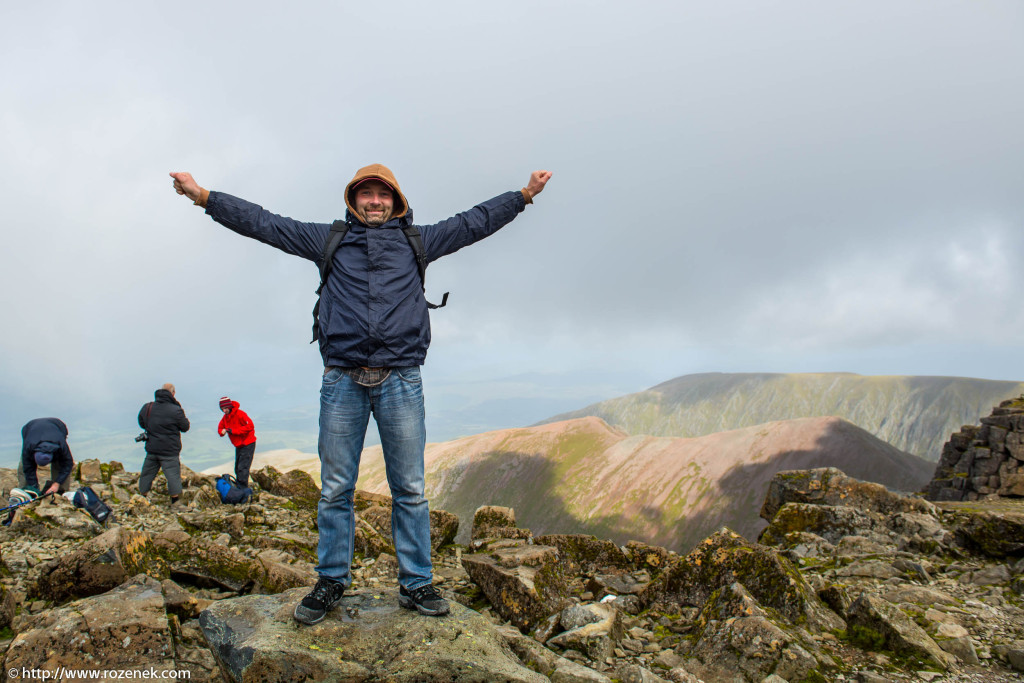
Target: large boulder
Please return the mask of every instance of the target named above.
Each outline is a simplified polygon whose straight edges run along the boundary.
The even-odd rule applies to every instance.
[[[998,558],[1024,555],[1024,502],[1016,500],[993,504],[989,510],[982,501],[965,505],[957,504],[947,504],[943,505],[954,526],[954,534],[959,544],[971,551]]]
[[[571,571],[557,549],[549,546],[529,545],[521,541],[508,540],[505,547],[491,547],[490,552],[462,555],[462,565],[472,580],[482,591],[500,616],[525,632],[532,628],[541,620],[566,606],[570,590]]]
[[[153,541],[156,552],[167,564],[172,574],[198,586],[213,587],[237,593],[274,593],[298,587],[311,585],[316,580],[306,564],[292,565],[271,556],[252,559],[230,548],[190,536],[182,531],[166,531],[155,535]]]
[[[531,532],[527,529],[521,529],[517,527],[514,509],[509,507],[495,506],[481,506],[474,513],[471,534],[471,539],[475,541],[487,539],[499,539],[503,538],[516,539],[525,539],[531,537]]]
[[[918,658],[931,665],[946,669],[950,663],[952,657],[941,650],[928,634],[900,609],[886,600],[864,593],[852,603],[846,614],[849,634],[854,642],[870,650],[888,649],[907,656]]]
[[[73,598],[80,598],[104,593],[121,584],[130,577],[143,573],[158,578],[167,578],[169,574],[167,565],[159,556],[148,534],[119,527],[113,527],[104,533],[82,544],[75,552],[47,563],[40,567],[39,577],[29,591],[29,597],[60,603]]]
[[[891,492],[880,484],[861,481],[848,476],[835,467],[804,470],[783,471],[775,474],[770,483],[768,492],[759,515],[770,523],[777,512],[787,503],[805,503],[820,505],[852,507],[864,511],[877,512],[886,515],[901,512],[931,513],[935,508],[926,501]]]
[[[252,478],[262,489],[275,495],[284,497],[297,507],[312,510],[316,510],[321,494],[320,489],[309,474],[302,470],[295,469],[282,473],[270,465],[251,473]]]
[[[732,583],[717,590],[704,606],[697,620],[698,630],[696,641],[688,654],[696,660],[687,664],[696,674],[710,680],[732,680],[739,674],[743,680],[759,683],[773,673],[788,681],[826,680],[820,671],[822,667],[814,655],[816,647],[800,637],[788,626],[775,619],[738,583]]]
[[[475,682],[543,683],[549,679],[525,667],[513,654],[496,628],[476,613],[454,602],[450,616],[443,618],[425,618],[397,606],[397,591],[350,593],[319,625],[297,628],[292,612],[306,591],[294,590],[272,596],[249,596],[216,602],[200,615],[201,628],[221,666],[234,682],[260,681],[392,681],[396,683],[445,680]]]
[[[176,669],[174,641],[166,614],[160,581],[141,575],[122,586],[101,595],[80,600],[63,607],[49,610],[27,619],[7,651],[4,660],[3,671],[30,669],[54,672],[61,666],[71,669],[100,670],[145,670],[170,671]],[[197,673],[196,680],[209,680],[209,671],[204,678]]]
[[[602,662],[612,655],[614,648],[623,635],[623,625],[616,608],[603,604],[593,604],[585,607],[575,608],[593,615],[582,619],[583,623],[571,624],[568,619],[562,618],[562,626],[571,628],[547,640],[547,644],[562,650],[574,650],[583,654],[592,660]]]
[[[208,511],[185,513],[177,515],[177,519],[182,528],[188,532],[205,531],[220,533],[227,533],[234,538],[239,538],[243,535],[245,526],[245,514],[234,511],[234,506],[221,505]]]
[[[621,548],[611,541],[599,539],[593,536],[580,534],[547,534],[534,539],[536,544],[556,547],[563,556],[577,566],[579,572],[587,574],[628,572],[637,568],[632,558],[624,553]]]
[[[826,607],[792,564],[768,547],[751,543],[726,527],[701,542],[685,557],[680,558],[649,586],[642,597],[647,604],[656,606],[663,611],[675,611],[679,606],[703,607],[715,592],[738,581],[762,605],[774,609],[791,622],[803,625],[815,632],[835,630],[845,626],[841,618]]]
[[[882,515],[845,506],[835,506],[806,503],[786,503],[774,515],[768,526],[762,531],[758,540],[765,545],[786,546],[786,536],[797,532],[814,534],[833,544],[838,544],[843,537],[856,536],[885,543],[889,541],[885,534],[885,520]]]

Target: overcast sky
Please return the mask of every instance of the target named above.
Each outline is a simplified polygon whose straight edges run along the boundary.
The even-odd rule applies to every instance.
[[[264,411],[316,405],[321,358],[309,341],[316,267],[220,227],[172,190],[168,171],[190,170],[202,186],[238,195],[284,215],[326,223],[344,214],[342,189],[357,168],[376,161],[392,167],[421,224],[435,222],[525,182],[535,168],[555,173],[538,201],[498,234],[430,266],[427,298],[451,291],[449,307],[433,314],[433,345],[425,367],[427,408],[457,408],[479,399],[536,398],[568,409],[694,371],[837,371],[1023,379],[1024,293],[1024,3],[1008,1],[517,3],[248,2],[148,3],[99,1],[4,3],[0,7],[0,211],[4,248],[0,253],[0,406],[5,443],[25,420],[44,414],[92,416],[100,422],[122,414],[129,430],[139,407],[164,380],[176,382],[183,403],[205,419],[216,419],[216,398],[227,392]]]

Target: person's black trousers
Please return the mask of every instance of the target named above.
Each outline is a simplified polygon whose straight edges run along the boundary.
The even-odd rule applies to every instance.
[[[235,477],[241,487],[248,487],[249,472],[254,455],[256,442],[250,444],[236,447],[235,473]]]

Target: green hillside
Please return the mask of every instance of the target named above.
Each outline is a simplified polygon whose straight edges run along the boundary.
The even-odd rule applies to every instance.
[[[427,495],[431,506],[457,514],[461,521],[459,542],[468,542],[473,512],[482,504],[514,507],[519,523],[537,533],[586,533],[624,543],[632,538],[682,552],[724,525],[753,540],[766,523],[758,515],[771,479],[777,471],[837,466],[856,478],[880,483],[895,490],[917,491],[929,481],[935,465],[897,449],[852,424],[837,418],[808,418],[771,423],[694,438],[630,436],[591,416],[581,419],[527,428],[490,432],[443,443],[429,444],[425,455]],[[365,449],[360,467],[359,488],[380,493],[388,492],[380,446]]]
[[[590,405],[580,410],[551,417],[546,423],[593,415],[629,433],[662,436],[695,437],[764,423],[805,417],[836,416],[845,419],[898,448],[935,462],[945,441],[964,424],[974,424],[1002,400],[1024,394],[1024,383],[965,378],[912,376],[864,376],[846,373],[773,374],[759,373],[710,373],[681,376],[641,392]]]

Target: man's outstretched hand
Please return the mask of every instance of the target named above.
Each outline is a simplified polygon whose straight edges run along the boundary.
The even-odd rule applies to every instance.
[[[188,172],[171,172],[170,175],[174,179],[173,186],[176,192],[180,195],[185,195],[194,202],[198,202],[202,194],[202,189]]]
[[[539,170],[532,173],[526,189],[530,192],[531,196],[535,196],[542,192],[546,184],[553,174],[549,171],[543,170]]]

